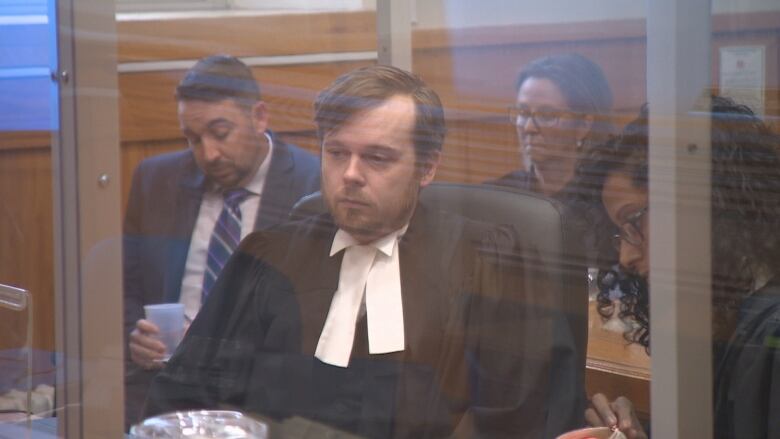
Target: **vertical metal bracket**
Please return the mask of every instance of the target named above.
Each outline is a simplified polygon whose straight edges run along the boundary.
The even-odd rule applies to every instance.
[[[412,0],[377,0],[377,14],[378,60],[379,64],[394,66],[408,71],[412,71],[412,44],[411,40]]]

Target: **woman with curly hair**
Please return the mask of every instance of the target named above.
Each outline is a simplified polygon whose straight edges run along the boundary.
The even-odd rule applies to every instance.
[[[780,333],[780,170],[780,160],[775,149],[780,145],[776,135],[749,109],[724,98],[714,97],[711,106],[712,182],[711,203],[712,247],[711,251],[713,304],[714,416],[715,438],[745,437],[765,438],[780,436]],[[648,229],[648,135],[647,112],[645,107],[639,117],[627,125],[620,136],[601,149],[589,172],[601,178],[602,200],[612,222],[621,232],[612,238],[619,252],[619,260],[623,275],[602,277],[602,288],[598,298],[600,315],[607,318],[616,312],[623,319],[631,322],[632,329],[626,335],[628,340],[642,345],[649,351],[650,343]],[[592,407],[586,413],[587,421],[594,425],[618,426],[630,438],[647,437],[632,409],[631,402],[622,396],[611,403],[604,394],[596,394],[592,399]],[[623,295],[619,306],[614,305],[608,294],[617,282]]]

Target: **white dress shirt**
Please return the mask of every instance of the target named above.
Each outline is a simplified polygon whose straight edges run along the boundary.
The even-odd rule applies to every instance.
[[[340,229],[335,235],[330,253],[331,257],[343,250],[345,251],[340,271],[338,288],[334,295],[315,353],[316,357],[325,363],[341,367],[348,367],[354,342],[356,324],[364,305],[366,314],[370,355],[404,351],[405,341],[398,244],[407,227],[400,229],[367,245],[360,245],[352,236]]]
[[[224,202],[221,188],[213,188],[204,193],[193,232],[191,238],[183,276],[180,297],[180,302],[184,304],[186,317],[193,320],[201,307],[202,291],[208,251],[208,247],[213,231],[223,207]],[[240,205],[242,219],[241,224],[241,235],[242,239],[253,231],[272,155],[273,145],[271,137],[266,133],[269,146],[268,153],[250,181],[244,188],[251,193]]]

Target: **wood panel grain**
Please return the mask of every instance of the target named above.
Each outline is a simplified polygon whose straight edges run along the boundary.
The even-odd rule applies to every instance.
[[[306,65],[262,67],[253,68],[253,73],[261,86],[261,94],[269,107],[271,129],[278,131],[295,131],[312,129],[313,103],[317,93],[341,74],[358,67],[369,65],[370,61],[354,61]],[[129,142],[177,138],[181,136],[176,112],[176,102],[174,96],[175,87],[186,71],[164,71],[166,72],[126,73],[119,76],[120,106],[120,133],[122,141]]]
[[[46,350],[54,350],[53,238],[52,173],[49,147],[43,148],[30,148],[0,152],[0,236],[0,283],[10,284],[29,290],[34,300],[34,347]],[[6,334],[0,337],[0,349],[4,346]],[[13,344],[19,341],[8,340]],[[16,324],[22,324],[22,319]]]
[[[476,47],[512,44],[519,42],[530,44],[544,44],[568,42],[577,42],[631,38],[644,38],[646,34],[645,19],[620,19],[574,23],[549,23],[470,27],[457,29],[420,29],[414,32],[413,37],[414,47],[424,49],[458,47]]]
[[[130,62],[187,59],[195,59],[214,53],[229,53],[235,56],[265,56],[376,50],[375,13],[370,11],[283,14],[275,13],[261,13],[246,15],[215,14],[207,17],[187,18],[121,19],[117,22],[118,56],[119,62]]]
[[[650,409],[650,400],[649,391],[651,375],[650,370],[650,358],[644,349],[636,344],[628,344],[622,333],[615,332],[605,329],[601,318],[596,311],[596,302],[589,302],[589,332],[587,353],[586,390],[589,398],[596,393],[602,393],[612,400],[622,395],[631,400],[637,410],[645,419],[649,419]]]
[[[51,143],[51,132],[47,131],[0,131],[0,152],[21,149],[33,149],[48,148]]]
[[[528,44],[520,42],[498,46],[480,47],[454,47],[447,49],[415,49],[414,71],[437,90],[448,109],[503,114],[507,106],[515,101],[515,85],[518,74],[522,68],[534,59],[555,54],[577,52],[592,59],[602,67],[613,91],[615,108],[621,109],[638,108],[646,99],[646,56],[644,40],[630,38],[595,42],[566,42],[558,44]]]

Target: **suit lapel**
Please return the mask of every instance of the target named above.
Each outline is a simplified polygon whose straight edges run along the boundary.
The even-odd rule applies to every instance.
[[[163,298],[165,302],[176,302],[180,299],[181,285],[192,235],[197,219],[202,199],[206,186],[206,179],[195,163],[194,159],[190,153],[184,161],[176,190],[175,201],[176,207],[174,217],[171,224],[171,229],[165,278],[164,294]]]
[[[272,137],[274,143],[267,176],[253,230],[263,230],[284,221],[287,217],[290,209],[295,201],[290,199],[293,195],[293,174],[294,162],[291,152],[284,143]]]

